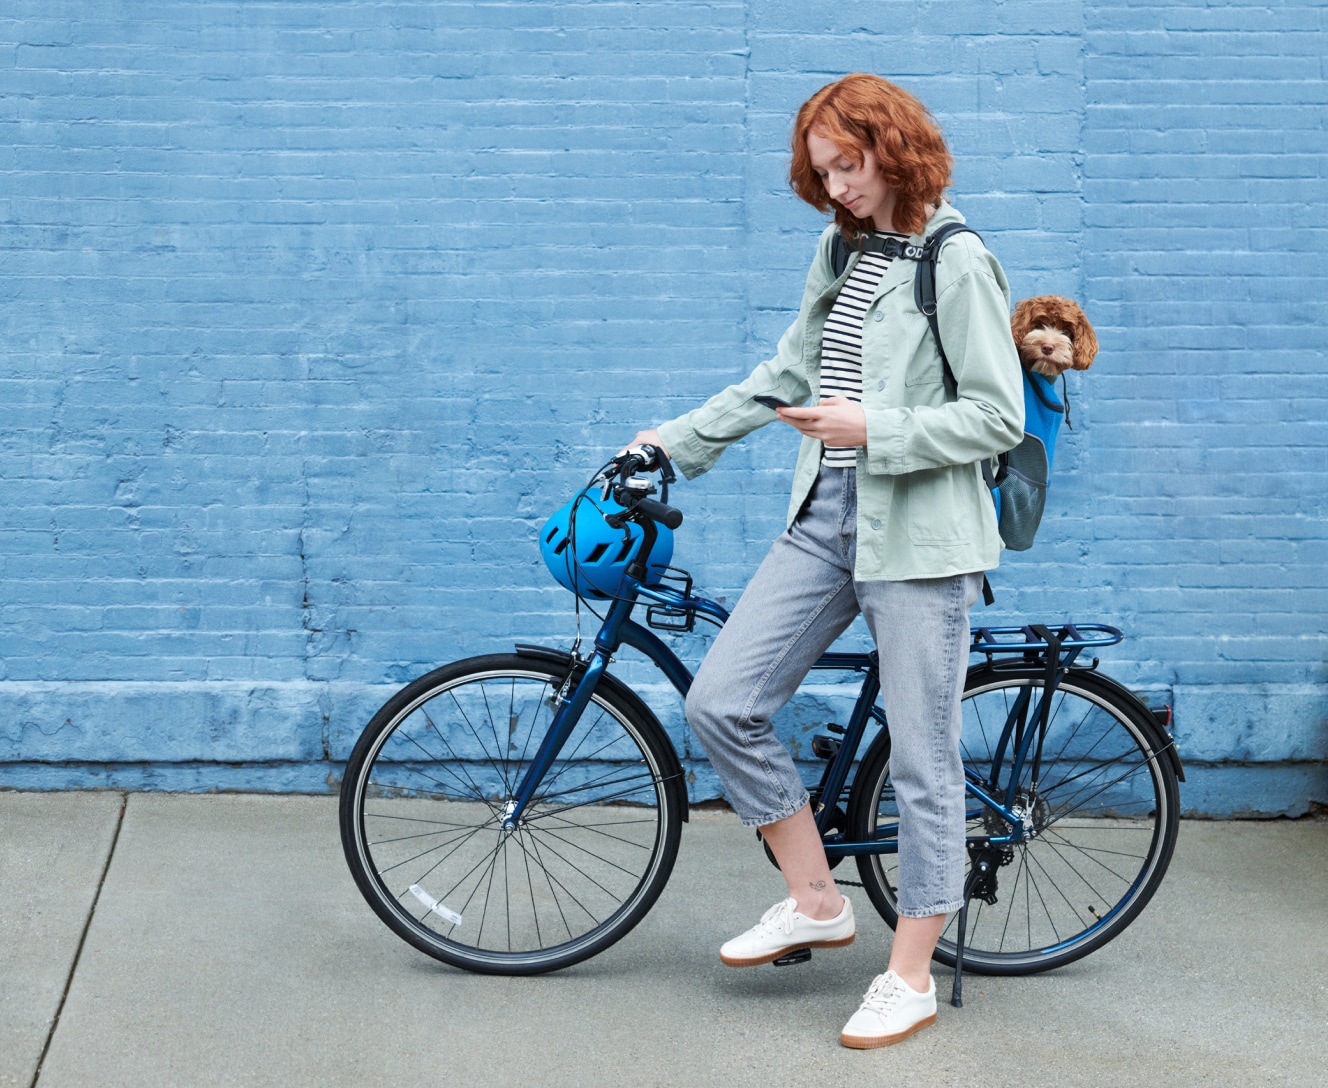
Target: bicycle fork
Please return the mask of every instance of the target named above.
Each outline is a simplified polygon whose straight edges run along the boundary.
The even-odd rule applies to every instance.
[[[553,719],[527,770],[504,806],[501,827],[509,834],[517,829],[521,816],[576,725],[590,700],[609,662],[609,653],[597,645],[590,657],[584,661],[574,656],[569,659],[569,673],[553,697],[556,707]]]

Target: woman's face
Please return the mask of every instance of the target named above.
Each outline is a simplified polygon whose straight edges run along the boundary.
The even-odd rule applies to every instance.
[[[863,160],[860,165],[844,154],[831,139],[815,131],[810,131],[806,139],[809,157],[831,200],[845,208],[859,219],[869,220],[877,230],[891,231],[895,229],[893,221],[895,194],[887,186],[869,149],[862,149]]]

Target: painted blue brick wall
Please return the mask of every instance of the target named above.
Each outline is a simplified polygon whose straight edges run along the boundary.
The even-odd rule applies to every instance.
[[[1327,799],[1325,396],[1323,3],[794,2],[790,0],[463,3],[14,0],[0,16],[0,384],[0,571],[0,785],[326,790],[360,726],[393,686],[448,658],[570,636],[569,600],[545,575],[532,545],[536,527],[611,446],[743,374],[770,350],[796,304],[819,217],[790,196],[785,179],[789,118],[806,95],[847,70],[879,71],[921,94],[945,126],[958,160],[954,198],[1002,258],[1017,297],[1052,290],[1082,298],[1103,339],[1099,365],[1071,385],[1077,428],[1064,436],[1043,541],[1001,568],[993,618],[1103,615],[1131,635],[1103,664],[1149,697],[1174,703],[1193,812],[1298,812]],[[731,450],[718,470],[684,488],[679,558],[713,594],[735,598],[782,521],[794,442],[772,428]],[[623,673],[651,695],[680,747],[699,756],[655,671],[624,660]],[[784,723],[795,745],[833,698],[824,692]],[[705,763],[689,758],[696,798],[714,791]],[[677,646],[695,662],[704,639]]]

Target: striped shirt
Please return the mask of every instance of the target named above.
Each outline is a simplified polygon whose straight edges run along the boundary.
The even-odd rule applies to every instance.
[[[820,394],[821,399],[839,396],[860,404],[862,399],[862,342],[863,324],[877,286],[892,261],[890,257],[877,251],[862,254],[843,286],[827,318],[823,333]],[[830,467],[855,468],[857,463],[857,447],[824,446],[822,464]],[[875,237],[890,236],[881,232],[874,232]]]

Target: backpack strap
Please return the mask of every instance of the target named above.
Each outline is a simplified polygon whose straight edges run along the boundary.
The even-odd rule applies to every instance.
[[[927,252],[926,248],[893,236],[878,237],[872,234],[863,235],[851,243],[838,231],[832,241],[831,262],[833,275],[836,280],[842,275],[852,253],[879,252],[893,259],[903,258],[917,262],[924,260]]]
[[[945,352],[940,334],[937,313],[936,266],[941,246],[947,238],[956,233],[969,232],[980,238],[977,232],[963,223],[950,222],[943,225],[927,238],[923,248],[923,254],[918,263],[914,286],[915,304],[927,319],[940,357],[944,373],[952,389],[957,389],[957,382]]]
[[[832,243],[831,260],[833,276],[836,280],[842,275],[847,265],[850,254],[856,250],[852,249],[841,231],[836,231]]]

